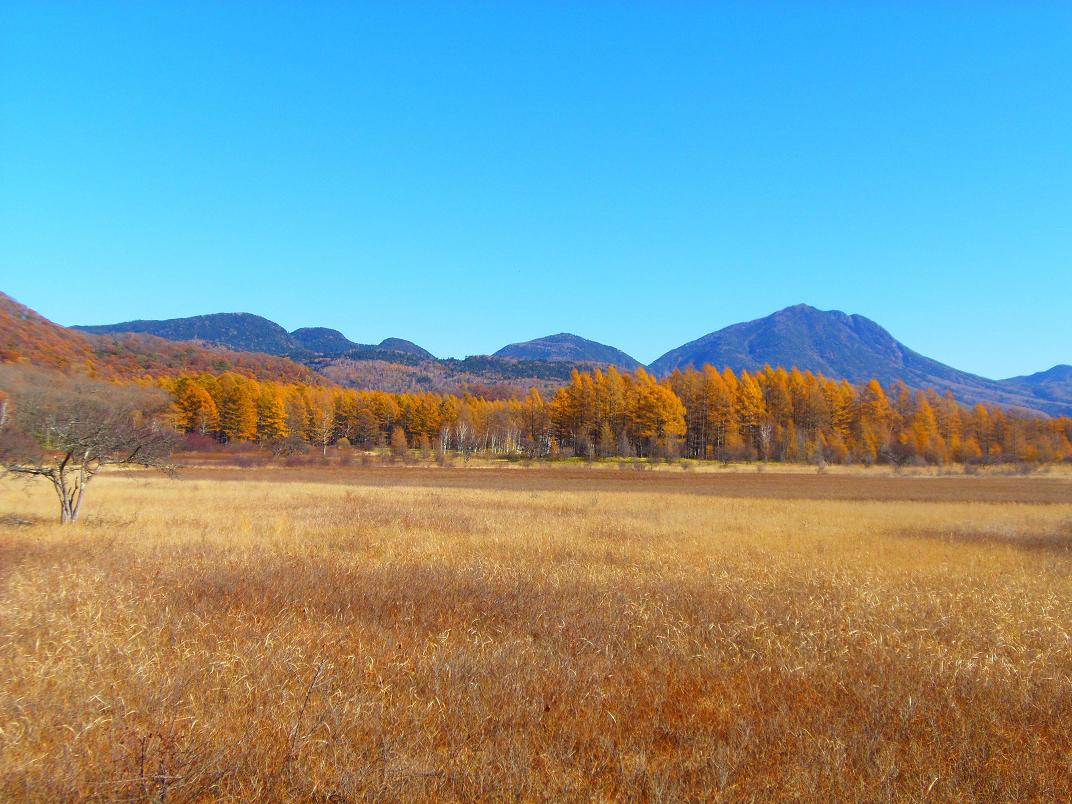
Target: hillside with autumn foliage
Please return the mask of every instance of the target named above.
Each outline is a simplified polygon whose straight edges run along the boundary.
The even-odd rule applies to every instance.
[[[397,392],[430,391],[459,393],[476,386],[493,387],[497,396],[521,395],[531,385],[545,391],[567,381],[571,370],[610,366],[631,371],[642,364],[617,348],[565,332],[505,346],[491,355],[440,359],[410,341],[390,337],[377,344],[356,344],[337,330],[323,327],[303,327],[290,332],[271,320],[248,313],[217,313],[166,320],[136,320],[114,324],[73,327],[78,331],[99,334],[140,333],[205,346],[266,353],[291,358],[344,385]],[[959,370],[913,351],[873,321],[862,316],[797,304],[757,320],[731,325],[669,351],[646,368],[660,378],[677,369],[710,365],[757,372],[767,365],[793,367],[858,384],[875,378],[884,385],[901,382],[914,389],[951,392],[965,404],[984,403],[1054,415],[1072,415],[1072,368],[1060,365],[1031,376],[994,380]]]
[[[308,368],[288,359],[263,354],[208,348],[187,342],[177,342],[150,335],[129,333],[98,335],[84,333],[58,325],[8,296],[0,292],[0,363],[26,363],[42,367],[114,379],[131,379],[179,374],[190,371],[233,372],[255,378],[311,383],[322,381]]]
[[[0,293],[0,362],[30,365],[115,380],[158,384],[172,394],[175,427],[222,444],[254,443],[285,453],[342,447],[379,448],[507,456],[608,458],[627,457],[872,464],[1069,461],[1072,457],[1072,417],[1049,418],[989,404],[964,405],[950,392],[913,389],[903,382],[882,383],[873,378],[858,384],[795,368],[767,367],[757,371],[686,367],[661,378],[641,367],[629,372],[614,368],[570,369],[566,363],[517,359],[510,364],[535,380],[527,386],[480,383],[501,358],[477,357],[443,362],[441,384],[467,379],[462,391],[450,393],[422,389],[416,380],[410,390],[394,393],[375,386],[401,383],[399,365],[384,361],[332,361],[318,372],[283,357],[213,348],[136,333],[91,334],[63,328]]]

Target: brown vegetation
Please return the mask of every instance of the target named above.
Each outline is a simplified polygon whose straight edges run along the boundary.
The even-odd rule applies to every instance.
[[[0,468],[12,474],[47,480],[58,496],[61,523],[76,522],[89,482],[108,465],[153,467],[170,470],[169,459],[178,437],[165,414],[169,406],[166,396],[158,390],[96,381],[81,377],[57,376],[52,372],[17,370],[0,364],[0,430]]]
[[[177,375],[188,371],[233,372],[245,376],[287,382],[320,383],[319,377],[306,367],[287,359],[264,354],[226,350],[192,342],[175,342],[148,335],[127,333],[104,335],[92,335],[58,325],[0,292],[0,363],[18,363],[59,370],[65,372],[112,379],[148,381],[155,377]]]
[[[301,458],[276,459],[262,453],[221,451],[217,453],[182,453],[175,458],[184,465],[183,479],[211,480],[234,475],[226,469],[239,469],[265,479],[389,488],[488,489],[566,493],[581,489],[619,494],[678,494],[773,500],[812,500],[942,502],[984,501],[990,503],[1072,504],[1072,471],[1037,473],[1018,468],[1017,473],[965,474],[938,474],[926,468],[897,474],[889,470],[848,467],[819,472],[809,467],[780,467],[763,472],[764,465],[706,465],[684,471],[679,465],[653,465],[638,461],[581,463],[474,461],[465,469],[459,461],[456,471],[444,471],[426,462],[403,467],[389,462],[389,458],[361,454],[355,463],[344,451],[339,459]]]
[[[52,504],[44,488],[5,481],[1,485],[0,560],[0,798],[140,800],[573,799],[1064,799],[1072,788],[1072,553],[1072,495],[1053,496],[1068,480],[1028,478],[919,478],[594,470],[425,469],[337,470],[335,482],[303,483],[287,468],[258,474],[203,469],[176,483],[132,470],[102,477],[84,523],[74,532],[48,524]],[[772,491],[767,498],[699,494],[700,484],[726,482]],[[906,483],[943,488],[935,503],[903,499]],[[802,499],[842,482],[853,484],[853,499]]]

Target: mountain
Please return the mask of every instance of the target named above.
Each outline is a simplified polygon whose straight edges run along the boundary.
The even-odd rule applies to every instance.
[[[382,350],[414,355],[421,358],[433,360],[436,359],[433,354],[412,342],[401,338],[390,337],[383,340],[379,343],[377,348]]]
[[[1072,365],[1061,364],[1045,371],[1026,376],[1013,377],[1000,381],[1002,385],[1019,390],[1025,393],[1029,393],[1040,399],[1072,407]]]
[[[441,361],[419,346],[401,338],[387,338],[375,345],[352,342],[337,330],[310,326],[289,332],[269,319],[246,313],[225,313],[159,321],[140,320],[111,325],[68,328],[58,326],[0,293],[0,362],[22,361],[124,377],[206,370],[235,370],[255,376],[289,378],[313,376],[311,370],[344,384],[390,391],[482,389],[502,393],[537,385],[543,391],[565,383],[573,366],[614,365],[630,371],[641,364],[616,348],[565,333],[508,345],[492,355]],[[862,316],[819,310],[802,303],[757,320],[729,326],[670,351],[651,364],[650,371],[662,377],[679,368],[706,364],[756,372],[766,365],[793,367],[860,384],[874,377],[886,385],[900,380],[912,388],[952,392],[964,404],[983,402],[1054,415],[1072,415],[1072,366],[1060,365],[1032,375],[993,380],[958,370],[909,349],[876,323]]]
[[[528,341],[511,344],[494,353],[494,357],[528,360],[538,360],[611,365],[629,370],[639,367],[641,363],[622,351],[610,346],[586,339],[570,333],[561,333]]]
[[[363,359],[391,359],[400,354],[423,359],[435,359],[430,353],[413,343],[399,338],[389,338],[377,345],[362,344],[351,341],[337,330],[323,327],[305,327],[289,332],[277,323],[251,313],[216,313],[191,317],[161,320],[138,320],[106,325],[79,325],[71,329],[92,334],[140,333],[152,335],[172,341],[197,341],[241,351],[257,352],[303,360],[320,356],[333,358],[357,352]]]
[[[306,350],[313,353],[328,355],[344,354],[360,347],[359,345],[349,340],[338,330],[322,327],[303,327],[295,330],[289,334],[290,338],[297,343],[297,349]],[[292,346],[292,351],[296,350]]]
[[[176,375],[188,371],[235,372],[261,379],[288,381],[318,382],[317,376],[307,367],[285,358],[256,353],[239,352],[218,348],[206,348],[195,343],[178,343],[148,334],[126,333],[91,334],[60,326],[0,292],[0,363],[25,363],[66,371],[117,378]]]
[[[72,329],[93,334],[136,333],[148,334],[174,341],[202,341],[242,351],[253,351],[276,355],[285,355],[302,348],[283,327],[263,317],[248,313],[218,313],[184,318],[161,320],[135,320],[115,324],[91,326],[76,326]]]
[[[25,362],[64,370],[85,365],[93,359],[94,353],[92,339],[54,323],[5,294],[0,292],[0,363]]]
[[[1059,415],[1072,413],[1072,399],[1061,397],[1050,399],[1037,395],[1028,378],[995,381],[952,368],[909,349],[876,323],[862,316],[835,311],[824,311],[802,304],[781,310],[767,317],[726,327],[668,352],[651,364],[650,369],[660,377],[690,365],[699,367],[706,363],[719,367],[728,366],[737,370],[758,371],[766,364],[797,368],[859,383],[875,377],[885,385],[899,380],[914,388],[934,388],[940,392],[950,390],[964,403],[989,402]]]
[[[136,379],[203,371],[216,374],[231,371],[258,379],[324,384],[334,381],[342,385],[395,392],[417,391],[468,392],[488,398],[512,398],[534,386],[548,395],[569,379],[572,364],[476,356],[460,360],[438,360],[412,342],[391,337],[374,346],[353,343],[336,331],[325,328],[306,328],[289,334],[303,351],[304,365],[287,358],[259,352],[239,352],[216,346],[206,346],[206,341],[174,341],[146,333],[112,332],[93,333],[60,326],[0,292],[0,363],[20,363],[69,372],[118,379]],[[347,349],[340,357],[313,353]],[[151,328],[185,335],[182,329]],[[264,321],[256,315],[243,320]],[[216,334],[200,329],[201,334]]]

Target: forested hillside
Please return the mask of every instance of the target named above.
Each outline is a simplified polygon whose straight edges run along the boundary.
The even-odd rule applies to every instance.
[[[90,376],[124,379],[177,374],[190,371],[233,372],[256,378],[318,383],[317,375],[306,367],[287,359],[256,353],[207,348],[191,343],[175,342],[150,335],[118,333],[107,335],[88,334],[57,325],[6,295],[0,292],[0,362],[15,363],[22,362],[63,371],[83,372]]]
[[[620,369],[632,370],[643,364],[619,349],[568,333],[560,333],[528,341],[511,344],[497,351],[494,356],[530,360],[541,360],[599,364],[604,366],[612,365]]]
[[[153,335],[175,341],[195,341],[240,351],[250,351],[305,360],[321,357],[366,356],[370,359],[435,359],[432,354],[412,342],[399,338],[386,338],[378,344],[362,344],[350,340],[337,330],[324,327],[303,327],[290,332],[278,324],[261,316],[248,313],[216,313],[204,315],[164,320],[139,320],[103,325],[79,325],[72,329],[93,334],[137,333]]]

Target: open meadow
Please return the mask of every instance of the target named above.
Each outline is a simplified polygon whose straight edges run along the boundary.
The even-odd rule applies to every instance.
[[[902,477],[828,473],[637,471],[549,467],[526,469],[376,467],[188,469],[175,480],[140,470],[105,473],[90,488],[81,525],[59,527],[51,488],[7,479],[0,486],[0,800],[289,800],[341,802],[365,799],[858,800],[1055,800],[1072,795],[1072,478],[1056,477]]]

